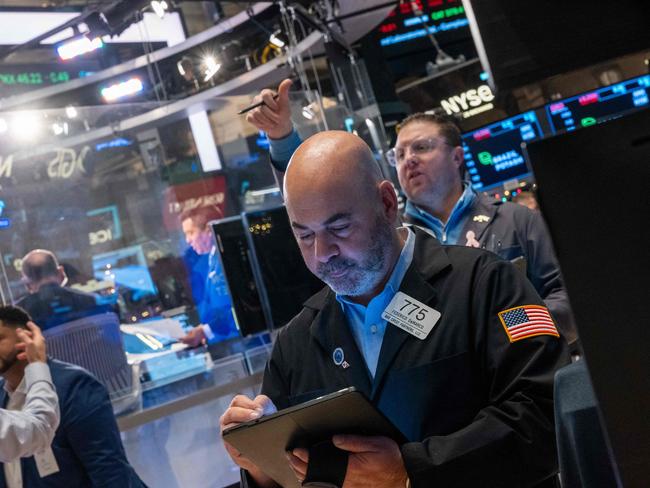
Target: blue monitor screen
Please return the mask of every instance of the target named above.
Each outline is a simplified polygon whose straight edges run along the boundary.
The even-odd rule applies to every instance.
[[[575,130],[577,128],[589,126],[626,112],[648,107],[649,103],[650,74],[635,78],[609,86],[551,103],[545,106],[552,133]]]
[[[137,245],[93,256],[93,267],[96,280],[108,280],[113,281],[116,287],[129,290],[130,297],[130,301],[137,302],[148,296],[157,295],[157,290],[148,269],[143,250],[141,245]]]
[[[510,180],[522,178],[531,174],[524,157],[521,147],[522,142],[530,141],[541,137],[543,133],[535,113],[531,111],[488,125],[476,130],[463,134],[462,138],[466,168],[472,185],[476,190],[483,191],[501,185]]]

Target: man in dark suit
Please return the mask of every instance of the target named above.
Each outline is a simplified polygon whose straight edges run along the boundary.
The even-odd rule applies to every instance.
[[[488,251],[461,246],[444,246],[422,228],[394,228],[399,209],[393,185],[383,178],[370,149],[359,137],[338,130],[313,135],[296,150],[284,178],[284,198],[294,234],[307,267],[329,286],[304,303],[302,311],[278,333],[264,376],[261,392],[254,400],[238,394],[220,420],[222,429],[350,386],[366,394],[369,399],[409,440],[401,445],[384,436],[335,435],[331,440],[335,447],[348,453],[346,463],[336,463],[337,456],[320,456],[301,447],[288,452],[287,461],[300,481],[327,482],[348,488],[511,487],[555,487],[557,467],[553,421],[553,372],[570,361],[567,347],[542,299],[516,266]],[[234,461],[244,469],[244,487],[276,487],[274,481],[248,458],[226,443],[226,448]]]
[[[34,488],[45,487],[49,488],[113,487],[128,488],[145,486],[128,462],[121,442],[120,435],[106,388],[83,368],[50,359],[48,363],[59,400],[61,421],[50,447],[32,456],[0,465],[0,488],[20,486]],[[30,318],[25,312],[16,307],[12,316],[20,318],[11,323],[1,322],[0,327],[0,337],[5,347],[0,347],[0,359],[2,380],[0,380],[0,407],[12,409],[20,408],[25,398],[24,372],[28,361],[18,359],[15,353],[15,343],[19,342],[16,330],[25,327]]]
[[[15,304],[26,310],[37,324],[44,330],[83,317],[100,313],[116,311],[110,304],[99,304],[96,296],[66,287],[67,277],[56,257],[50,250],[36,249],[28,253],[22,260],[22,275],[29,293]]]

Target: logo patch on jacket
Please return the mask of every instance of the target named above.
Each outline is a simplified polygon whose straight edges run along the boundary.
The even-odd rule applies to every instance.
[[[546,307],[537,305],[524,305],[499,312],[498,315],[511,343],[530,337],[540,335],[551,335],[556,337],[560,337],[556,327]]]

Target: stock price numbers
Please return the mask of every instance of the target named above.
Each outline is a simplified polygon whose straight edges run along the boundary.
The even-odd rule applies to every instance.
[[[30,71],[25,72],[9,72],[0,72],[0,85],[16,86],[17,85],[33,85],[37,86],[42,85],[49,85],[67,82],[72,78],[68,71],[52,71],[48,72]]]

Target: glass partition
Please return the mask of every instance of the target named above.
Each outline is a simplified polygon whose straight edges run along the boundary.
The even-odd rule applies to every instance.
[[[197,253],[186,241],[179,216],[187,210],[204,209],[212,219],[240,214],[251,201],[259,208],[260,200],[250,195],[275,194],[276,183],[268,161],[268,139],[236,113],[250,103],[253,95],[213,99],[198,106],[160,107],[155,104],[138,104],[24,112],[0,113],[0,297],[4,303],[15,303],[28,294],[23,282],[21,258],[29,251],[40,248],[54,251],[67,276],[67,285],[99,296],[99,300],[117,308],[122,323],[139,323],[164,317],[181,317],[186,330],[200,322],[199,311],[204,296],[209,255]],[[315,97],[301,93],[292,94],[294,122],[304,137],[324,128],[323,115],[317,107],[308,118],[302,115],[304,106]],[[329,111],[339,110],[335,103]]]

